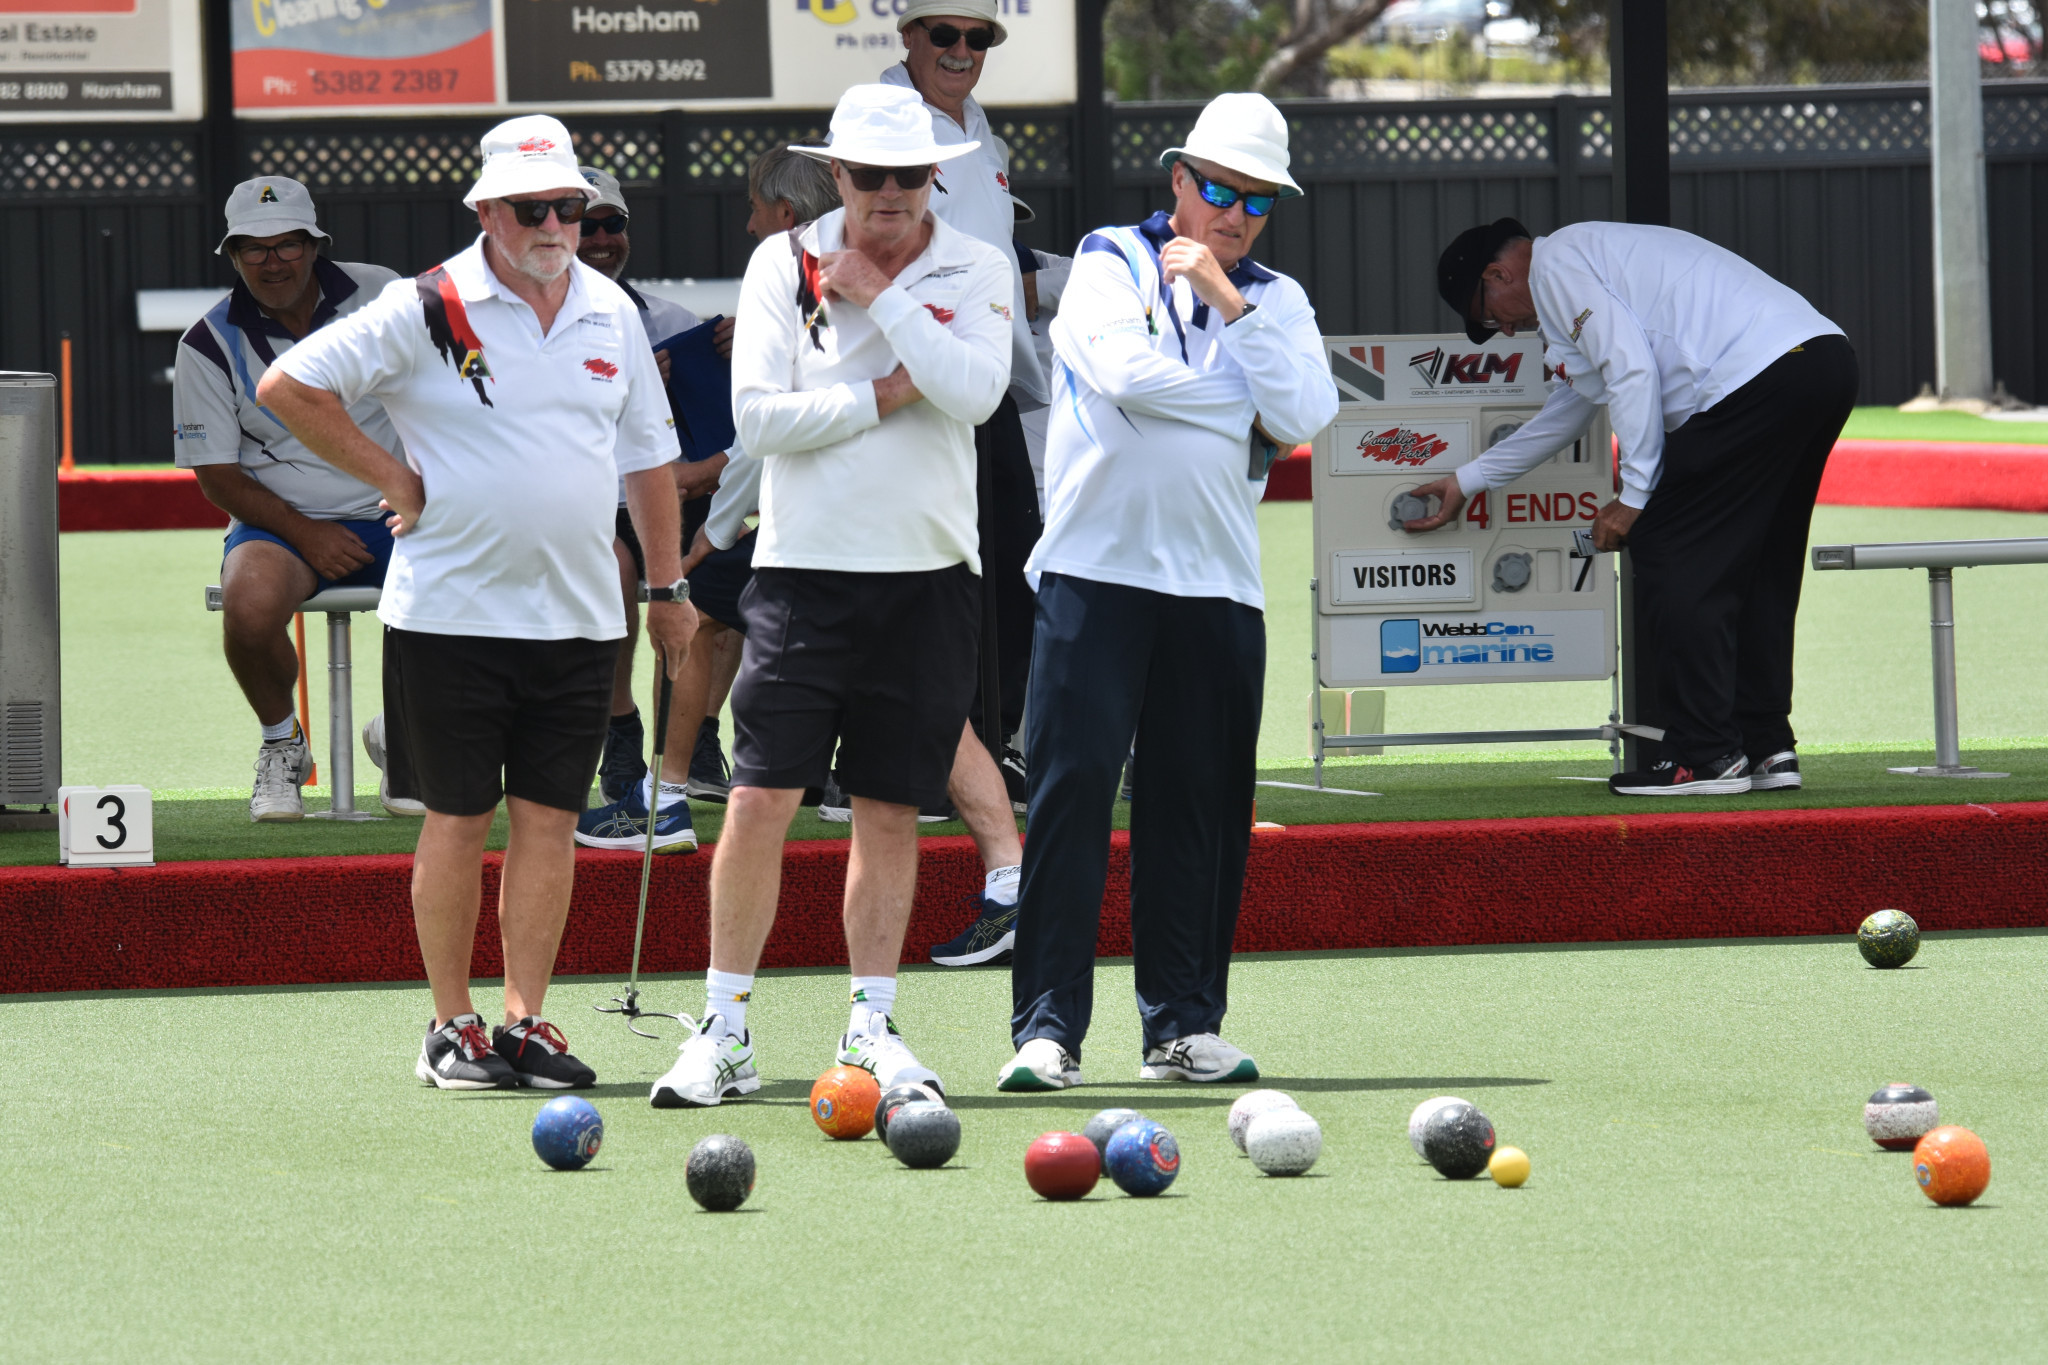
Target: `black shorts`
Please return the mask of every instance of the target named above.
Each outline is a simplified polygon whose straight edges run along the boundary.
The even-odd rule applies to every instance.
[[[632,523],[628,506],[617,507],[615,523],[615,536],[629,551],[638,577],[644,582],[646,578],[645,554]],[[686,553],[697,531],[708,518],[712,495],[706,495],[681,503],[682,526],[680,548]]]
[[[753,577],[752,558],[757,535],[751,531],[743,535],[730,549],[715,550],[697,565],[689,575],[692,603],[698,611],[720,624],[745,633],[744,613],[740,609],[741,596]]]
[[[740,601],[747,635],[741,668],[731,695],[735,722],[732,784],[782,789],[822,787],[838,743],[837,781],[848,795],[921,808],[943,803],[977,678],[980,607],[979,581],[966,564],[934,571],[888,574],[761,568]]]
[[[393,795],[421,800],[434,813],[469,817],[492,812],[506,794],[558,809],[583,811],[605,738],[618,648],[617,640],[530,640],[432,634],[385,628],[383,666],[388,775]]]

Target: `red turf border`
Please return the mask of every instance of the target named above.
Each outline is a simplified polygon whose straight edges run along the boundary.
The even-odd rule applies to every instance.
[[[1905,908],[1928,930],[2048,926],[2048,802],[2011,804],[1306,826],[1255,838],[1237,944],[1239,951],[1844,934],[1876,907]],[[32,868],[0,869],[0,923],[10,949],[0,963],[0,992],[269,985],[419,979],[409,906],[408,855],[168,864],[120,871]],[[831,966],[845,963],[839,916],[847,843],[805,840],[787,846],[782,907],[764,966]],[[620,973],[629,959],[639,861],[635,854],[580,853],[574,905],[558,966],[563,974]],[[648,972],[703,970],[707,952],[705,881],[710,859],[702,856],[657,860],[644,960]],[[970,840],[927,838],[906,961],[959,930],[980,875]],[[1098,951],[1128,953],[1128,842],[1115,835]],[[496,975],[501,959],[488,913],[479,930],[475,972]],[[486,863],[486,902],[495,897],[500,858]]]

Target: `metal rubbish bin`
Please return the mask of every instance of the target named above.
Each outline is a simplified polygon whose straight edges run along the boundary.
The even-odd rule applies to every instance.
[[[61,777],[60,629],[58,576],[57,387],[51,374],[0,371],[0,829],[56,828],[55,802]]]

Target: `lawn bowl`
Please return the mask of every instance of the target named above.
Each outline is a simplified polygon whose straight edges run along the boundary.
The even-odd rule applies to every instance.
[[[561,1096],[541,1106],[532,1125],[531,1138],[535,1152],[548,1166],[561,1171],[577,1170],[587,1165],[598,1153],[602,1144],[604,1125],[597,1111],[588,1101],[576,1096]]]
[[[1261,1089],[1248,1092],[1237,1099],[1231,1106],[1227,1121],[1228,1131],[1233,1143],[1241,1153],[1247,1153],[1247,1131],[1256,1118],[1273,1110],[1298,1109],[1298,1104],[1293,1098],[1277,1090]]]
[[[1246,1133],[1245,1151],[1259,1170],[1269,1176],[1296,1176],[1307,1172],[1319,1157],[1322,1147],[1322,1133],[1315,1119],[1297,1107],[1281,1107],[1262,1113],[1252,1120]]]
[[[1180,1166],[1180,1155],[1176,1139],[1167,1129],[1153,1120],[1139,1120],[1122,1126],[1112,1136],[1104,1153],[1104,1168],[1117,1186],[1133,1197],[1153,1197],[1165,1191],[1176,1179]]]

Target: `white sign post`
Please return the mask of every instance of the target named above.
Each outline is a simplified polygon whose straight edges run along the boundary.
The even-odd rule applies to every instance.
[[[58,792],[59,836],[59,862],[74,867],[153,867],[153,801],[148,787],[126,785],[106,787],[64,786]]]
[[[1511,484],[1470,498],[1457,521],[1435,532],[1409,534],[1400,523],[1420,516],[1413,490],[1462,466],[1537,414],[1550,384],[1538,337],[1497,337],[1479,347],[1454,334],[1325,337],[1325,346],[1341,398],[1337,418],[1313,443],[1314,756],[1319,785],[1324,751],[1386,745],[1618,739],[1619,697],[1606,725],[1584,729],[1381,735],[1325,735],[1319,706],[1324,688],[1617,679],[1618,606],[1613,558],[1592,553],[1589,532],[1598,509],[1615,495],[1611,442],[1604,415],[1583,437]]]

